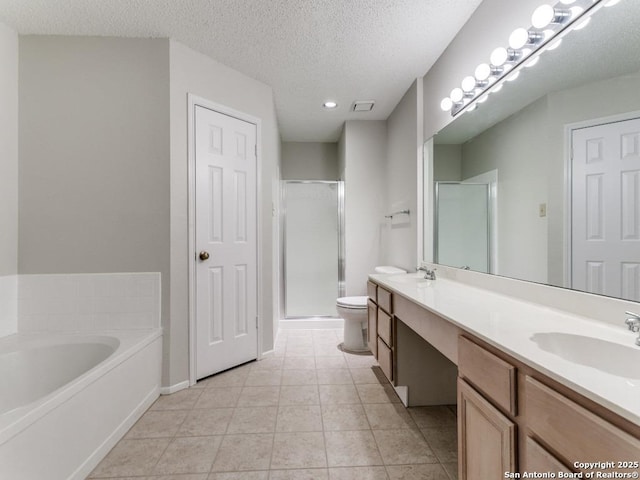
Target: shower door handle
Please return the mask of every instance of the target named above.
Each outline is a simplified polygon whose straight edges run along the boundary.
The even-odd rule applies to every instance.
[[[208,260],[210,256],[208,252],[206,251],[202,251],[199,253],[199,257],[201,261],[203,261]]]

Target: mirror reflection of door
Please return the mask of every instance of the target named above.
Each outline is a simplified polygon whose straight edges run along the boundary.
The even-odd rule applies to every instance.
[[[491,264],[490,253],[490,238],[489,185],[457,182],[436,182],[435,195],[435,262],[444,265],[466,268],[480,272],[489,273]]]
[[[572,287],[592,293],[596,293],[640,302],[640,118],[628,120],[577,129],[572,132],[572,254],[571,265]]]

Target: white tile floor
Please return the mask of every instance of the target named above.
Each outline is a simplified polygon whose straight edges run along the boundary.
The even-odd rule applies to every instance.
[[[408,479],[453,480],[457,478],[456,425],[455,408],[451,406],[404,408],[377,366],[374,357],[342,353],[337,347],[341,340],[341,330],[284,330],[279,333],[274,355],[205,379],[192,388],[159,398],[91,474],[90,478],[162,480],[313,480],[385,480]]]

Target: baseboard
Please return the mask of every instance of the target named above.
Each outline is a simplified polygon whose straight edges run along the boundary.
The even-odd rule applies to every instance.
[[[273,356],[275,354],[275,350],[273,349],[270,350],[262,352],[259,358],[261,359],[267,357]]]
[[[82,480],[86,478],[106,456],[111,450],[124,436],[129,430],[155,401],[158,397],[160,392],[158,388],[154,387],[125,419],[90,456],[80,466],[67,480]]]
[[[288,319],[284,319],[279,322],[280,329],[339,329],[344,327],[344,320],[341,318],[333,318],[311,317],[313,318]]]
[[[184,389],[189,388],[190,385],[188,380],[166,387],[161,387],[160,390],[160,395],[169,395]]]
[[[393,386],[394,389],[398,395],[402,403],[405,407],[408,407],[408,387],[406,386]]]

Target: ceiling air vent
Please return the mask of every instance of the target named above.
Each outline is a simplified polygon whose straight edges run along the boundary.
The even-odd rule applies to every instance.
[[[368,112],[372,110],[374,106],[375,101],[356,101],[353,105],[353,111],[356,112]]]

